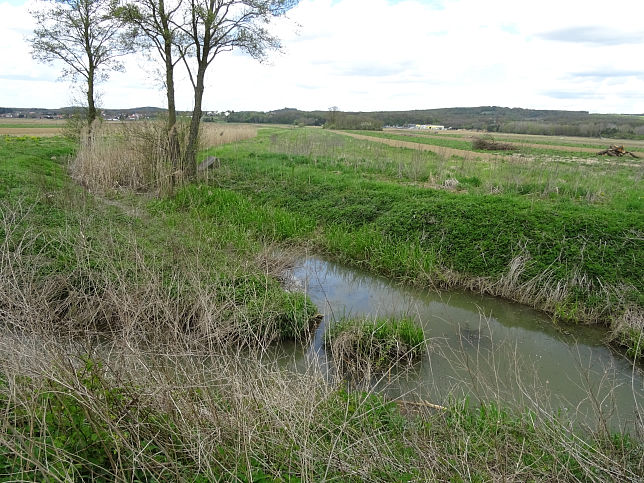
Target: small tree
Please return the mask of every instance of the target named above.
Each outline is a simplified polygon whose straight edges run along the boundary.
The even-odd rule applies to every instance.
[[[61,60],[65,65],[62,72],[62,78],[70,78],[74,81],[83,80],[85,84],[85,90],[87,101],[87,124],[89,130],[97,116],[95,86],[98,82],[107,79],[109,70],[122,70],[122,65],[117,58],[131,51],[131,44],[127,35],[120,28],[120,23],[110,15],[109,0],[47,0],[41,9],[31,12],[37,22],[33,37],[29,39],[32,49],[33,58],[41,62],[50,63]]]
[[[273,18],[283,15],[297,4],[299,0],[186,0],[188,4],[187,17],[182,30],[189,39],[184,50],[184,59],[194,91],[194,105],[185,157],[184,168],[187,176],[193,176],[196,171],[196,159],[200,120],[202,115],[202,104],[205,87],[205,75],[208,68],[218,54],[238,48],[246,52],[259,61],[264,58],[268,50],[280,48],[279,39],[271,35],[266,27]],[[190,64],[189,59],[195,61]]]
[[[178,23],[184,15],[181,10],[183,0],[126,0],[122,5],[114,9],[114,15],[126,23],[135,27],[138,33],[137,38],[141,46],[155,51],[164,64],[165,72],[165,82],[168,110],[167,130],[168,134],[169,156],[173,164],[177,164],[179,155],[179,146],[175,126],[177,120],[175,100],[174,69],[183,56],[181,45],[186,40]]]

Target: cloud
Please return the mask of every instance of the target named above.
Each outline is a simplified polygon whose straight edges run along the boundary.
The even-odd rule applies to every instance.
[[[640,44],[644,42],[644,31],[640,31],[630,32],[621,30],[618,26],[609,27],[601,26],[579,26],[577,27],[565,28],[542,33],[537,36],[545,40],[586,44],[609,46],[614,46],[628,44]]]
[[[207,74],[203,108],[210,110],[270,110],[287,106],[313,110],[335,105],[344,110],[395,110],[484,105],[554,109],[589,110],[595,112],[644,112],[644,100],[632,94],[644,91],[644,67],[638,61],[644,48],[644,35],[637,15],[624,15],[613,29],[597,25],[597,19],[605,16],[606,4],[597,0],[541,0],[538,4],[503,0],[457,0],[445,1],[409,0],[370,0],[367,7],[364,0],[301,0],[288,16],[270,28],[282,39],[284,53],[271,55],[268,63],[261,65],[244,55],[224,54],[218,57]],[[59,78],[60,67],[34,63],[23,37],[33,27],[26,6],[12,6],[0,0],[0,31],[4,32],[0,50],[4,75],[0,76],[0,105],[32,105],[36,97],[47,108],[69,103],[63,94],[68,84],[45,81]],[[127,60],[126,73],[114,73],[102,86],[104,107],[123,107],[145,104],[165,106],[165,97],[149,64],[136,58]],[[177,75],[177,106],[183,110],[192,109],[192,88],[180,65]],[[632,0],[611,0],[611,10],[622,12],[632,9]]]
[[[414,64],[410,61],[405,61],[401,62],[391,62],[387,63],[375,62],[373,63],[367,62],[345,63],[336,65],[335,67],[337,75],[360,77],[380,77],[399,76],[408,70]]]
[[[0,73],[0,79],[8,80],[23,81],[44,80],[46,80],[44,79],[37,79],[31,76],[20,74],[6,74]],[[51,80],[52,79],[45,79],[47,80]]]
[[[601,94],[595,92],[575,91],[546,90],[541,92],[544,96],[556,99],[597,99],[602,97]]]
[[[574,72],[570,74],[571,78],[587,79],[600,80],[604,79],[625,78],[632,77],[644,79],[644,71],[630,70],[623,70],[615,69],[611,66],[606,66],[604,69],[584,72]]]

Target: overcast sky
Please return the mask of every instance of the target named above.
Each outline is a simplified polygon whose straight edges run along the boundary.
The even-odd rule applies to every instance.
[[[399,110],[488,105],[542,109],[585,110],[604,113],[644,113],[644,0],[401,0],[302,0],[289,14],[289,19],[273,27],[283,40],[284,52],[272,55],[264,65],[238,53],[223,53],[210,68],[203,106],[205,110],[270,110],[290,107],[306,110],[325,110],[334,105],[345,111]],[[35,0],[0,0],[0,106],[56,108],[78,103],[70,83],[58,80],[61,65],[49,66],[33,62],[26,40],[34,26],[28,11],[35,6]],[[165,98],[152,66],[139,57],[128,58],[126,74],[115,73],[100,87],[102,108],[120,108],[150,106],[166,107]],[[177,90],[178,109],[192,109],[192,89],[184,76]]]

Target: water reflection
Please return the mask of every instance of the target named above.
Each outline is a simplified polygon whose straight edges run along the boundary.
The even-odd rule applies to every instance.
[[[373,383],[375,387],[392,395],[427,399],[440,404],[452,397],[467,396],[474,400],[496,400],[506,405],[568,412],[575,420],[594,425],[602,415],[613,428],[629,430],[644,399],[644,378],[642,371],[602,344],[602,330],[591,327],[567,327],[562,331],[540,312],[496,298],[455,291],[440,293],[413,289],[396,285],[385,279],[315,257],[308,257],[295,267],[290,274],[296,285],[305,292],[325,315],[308,348],[282,347],[301,370],[312,360],[331,371],[331,365],[323,345],[326,327],[343,317],[404,315],[413,317],[422,325],[428,344],[426,355],[420,363],[403,373],[392,371]]]

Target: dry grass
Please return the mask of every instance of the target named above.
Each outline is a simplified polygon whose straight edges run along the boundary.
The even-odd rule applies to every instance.
[[[165,127],[162,123],[142,121],[135,123],[124,123],[106,126],[99,123],[94,127],[90,138],[82,135],[81,146],[71,166],[72,177],[91,190],[101,192],[125,188],[136,191],[153,191],[168,192],[182,174],[172,166],[168,158],[170,148]],[[180,138],[186,129],[180,129]]]
[[[73,177],[92,191],[103,192],[121,189],[167,193],[184,182],[182,171],[169,161],[170,148],[164,124],[158,121],[140,121],[135,123],[104,124],[99,123],[93,128],[91,138],[81,136],[81,147],[71,167]],[[243,125],[207,124],[202,125],[199,141],[202,149],[251,138],[257,136],[257,129],[253,126]],[[179,121],[177,128],[180,147],[186,145],[188,123]]]
[[[200,134],[200,146],[202,150],[208,149],[222,145],[241,141],[253,138],[257,136],[257,127],[253,125],[243,124],[202,123]]]
[[[114,222],[99,213],[88,213],[82,221],[71,222],[57,235],[34,232],[30,227],[31,207],[3,207],[0,231],[6,235],[0,247],[0,309],[4,326],[12,330],[49,337],[114,337],[127,339],[129,344],[181,345],[187,340],[209,347],[248,346],[264,346],[281,337],[282,331],[297,323],[303,325],[311,307],[298,306],[299,294],[279,298],[273,271],[287,262],[279,258],[268,262],[266,253],[244,260],[231,254],[222,255],[218,248],[202,238],[211,234],[192,233],[190,225],[182,228],[184,236],[197,238],[191,246],[183,246],[175,241],[166,241],[156,250],[142,248],[154,240],[139,240],[134,233],[122,232]],[[154,232],[164,230],[164,225],[148,221],[148,229]],[[80,212],[83,201],[72,196]],[[61,270],[57,257],[66,263]]]
[[[545,411],[517,421],[494,407],[478,416],[458,400],[440,414],[421,405],[405,420],[392,404],[369,392],[347,392],[341,379],[329,379],[316,363],[297,373],[286,369],[267,352],[264,344],[249,343],[244,337],[265,341],[272,339],[251,321],[247,307],[253,304],[253,293],[246,292],[243,299],[216,296],[222,285],[198,276],[214,259],[209,252],[175,249],[171,272],[156,265],[134,239],[106,225],[104,233],[86,231],[92,220],[86,217],[79,231],[71,224],[52,239],[30,229],[31,206],[4,207],[1,229],[6,235],[0,249],[0,313],[4,323],[0,329],[0,459],[4,464],[1,477],[16,480],[166,480],[249,481],[268,475],[274,479],[296,477],[304,481],[338,480],[393,481],[409,477],[420,481],[482,478],[520,481],[552,478],[636,480],[637,460],[628,447],[596,449],[603,439],[587,443]],[[256,256],[256,262],[270,272],[289,264],[267,248]],[[455,355],[453,364],[464,364],[482,395],[494,399],[493,385],[482,394],[480,380],[463,356]],[[49,257],[53,246],[73,270],[54,270]],[[260,300],[267,321],[273,312],[268,300]],[[526,453],[537,458],[531,463],[522,458]]]

